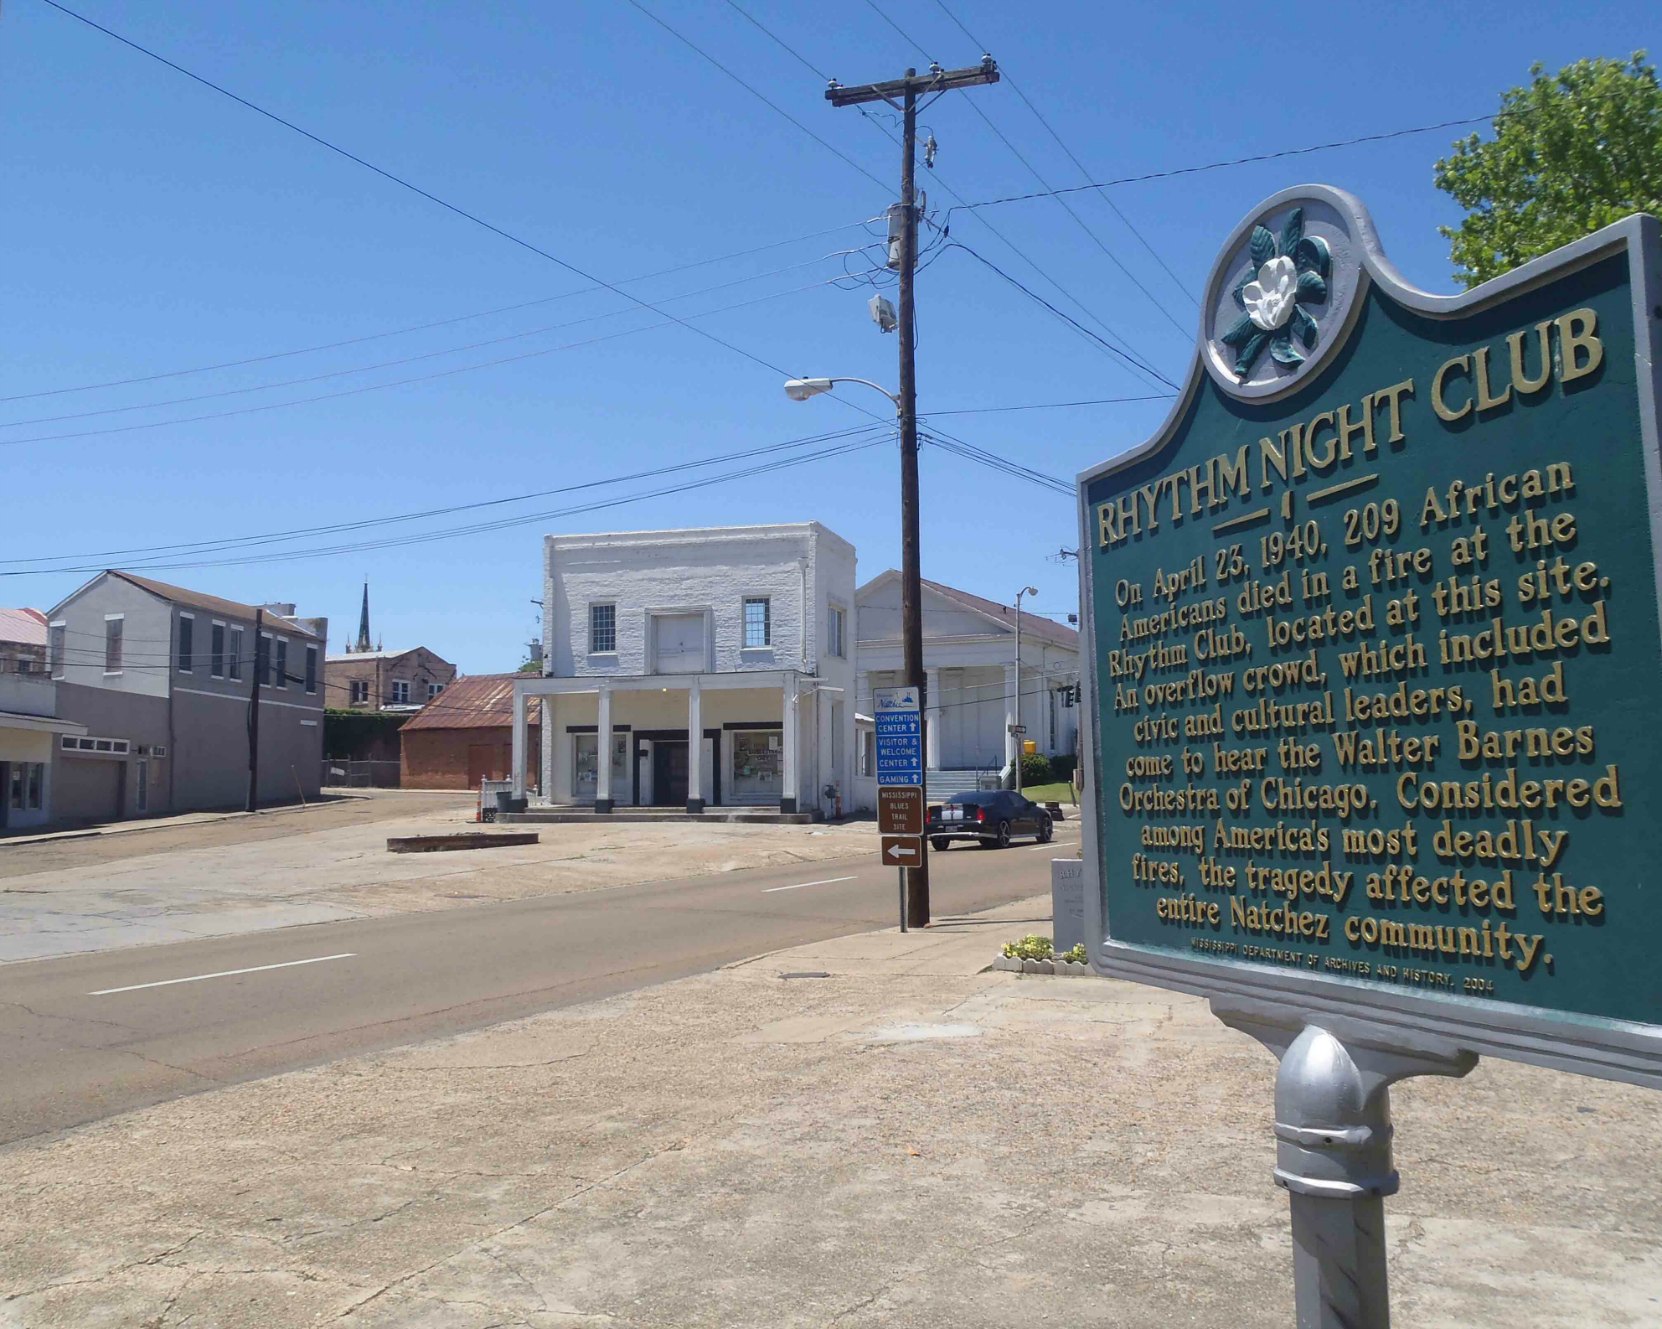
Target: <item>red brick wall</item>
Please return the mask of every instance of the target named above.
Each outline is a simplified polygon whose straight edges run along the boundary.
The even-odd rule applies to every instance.
[[[508,778],[512,739],[511,729],[505,726],[462,729],[423,729],[402,731],[401,782],[403,788],[456,790],[477,788],[477,780],[470,780],[470,762],[488,761],[492,767],[487,774]],[[537,785],[541,762],[540,727],[532,724],[529,728],[528,776],[533,786]]]

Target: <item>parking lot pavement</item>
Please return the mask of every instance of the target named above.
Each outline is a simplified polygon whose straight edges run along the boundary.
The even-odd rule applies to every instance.
[[[873,837],[869,826],[741,826],[713,823],[547,825],[537,845],[455,853],[396,855],[385,852],[387,837],[456,831],[471,823],[472,797],[378,791],[371,796],[229,820],[180,824],[145,832],[0,847],[0,963],[409,911],[427,910],[749,868],[830,860],[867,850]]]
[[[1271,1184],[1274,1060],[1257,1044],[1217,1023],[1199,1000],[1109,980],[987,972],[998,941],[1045,928],[1044,900],[1029,900],[904,936],[890,929],[819,941],[707,974],[466,1034],[197,1095],[0,1151],[0,1323],[30,1329],[188,1323],[230,1329],[327,1323],[361,1329],[610,1326],[614,1329],[1005,1328],[1012,1324],[1282,1329],[1293,1321],[1286,1195]],[[1396,1320],[1420,1329],[1650,1329],[1662,1320],[1662,1198],[1653,1182],[1662,1129],[1654,1092],[1487,1061],[1465,1081],[1414,1080],[1393,1091],[1402,1193],[1386,1203]]]

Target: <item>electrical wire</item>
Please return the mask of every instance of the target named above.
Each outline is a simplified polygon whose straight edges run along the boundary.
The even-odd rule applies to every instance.
[[[0,564],[53,563],[143,555],[173,555],[182,557],[323,535],[332,535],[500,506],[640,480],[653,479],[690,470],[871,434],[885,426],[866,424],[620,475],[520,494],[376,518],[205,541],[3,560]],[[74,570],[61,567],[28,569],[34,572],[54,572]]]
[[[955,240],[951,242],[952,246],[968,254],[1025,295],[1099,345],[1106,351],[1118,357],[1129,365],[1156,379],[1175,393],[1179,390],[1177,384],[1154,367],[1139,360],[1104,339],[967,245]]]
[[[17,401],[123,387],[268,362],[400,336],[535,307],[605,290],[605,285],[596,284],[529,301],[459,315],[357,337],[211,364],[119,379],[0,396],[0,404]],[[618,285],[630,285],[781,248],[858,227],[869,228],[868,220],[846,223],[815,232],[619,280]]]
[[[990,407],[937,410],[920,414],[920,420],[944,416],[1016,412],[1034,410],[1043,410],[1168,400],[1174,398],[1172,393],[1124,396],[1096,399]]]
[[[287,408],[427,382],[585,347],[674,325],[689,326],[688,319],[705,318],[833,285],[842,279],[834,278],[680,317],[672,315],[658,322],[559,345],[406,378],[290,400],[256,405],[186,417],[0,441],[0,448],[141,431]],[[842,398],[837,399],[877,421],[882,417]]]
[[[1150,302],[1172,326],[1187,346],[1191,336],[1191,330],[1174,317],[1165,306],[1112,251],[1092,227],[1063,199],[1057,197],[1056,202],[1083,231],[1092,242]],[[967,103],[972,111],[1033,177],[1048,190],[1050,184],[1029,159],[999,127],[973,98]],[[874,0],[865,0],[868,7],[909,44],[915,47],[938,67],[933,55],[909,34]],[[989,50],[964,29],[967,36],[984,51]],[[1113,336],[1129,348],[1122,335],[1115,330]],[[1001,78],[1008,82],[1008,75],[1001,69]]]
[[[769,361],[621,289],[616,283],[608,282],[548,250],[324,138],[91,19],[56,0],[42,0],[48,6],[308,140],[368,170],[387,181],[589,282],[600,286],[779,376],[791,377],[790,373]],[[875,413],[844,399],[841,404],[876,419]]]
[[[1056,189],[1004,196],[961,206],[970,211],[1006,204],[1047,198],[1090,190],[1101,190],[1123,185],[1175,178],[1244,165],[1288,158],[1490,122],[1499,119],[1505,113],[1492,113],[1487,115],[1447,120],[1432,124],[1375,133],[1351,138],[1251,155],[1208,163],[1126,176]]]
[[[1119,337],[1108,324],[1051,275],[1010,238],[979,213],[971,211],[970,215],[1035,273],[1097,325],[1111,338]],[[726,3],[788,54],[823,81],[830,83],[829,75],[733,0]],[[898,147],[902,145],[901,139],[863,106],[857,105],[853,108]],[[962,208],[967,208],[966,199],[934,168],[929,168],[934,182]],[[912,44],[917,45],[881,11],[877,10],[878,15]],[[1127,343],[1125,350],[1134,356]],[[1091,333],[1093,340],[1102,340]]]
[[[1104,189],[1097,189],[1095,193],[1130,232],[1183,294],[1199,309],[1199,301]],[[1092,175],[1022,88],[1007,71],[1001,70],[1002,79],[1020,99],[1085,179]],[[988,50],[947,5],[944,0],[935,0],[936,4],[953,24],[975,45]]]
[[[830,458],[872,447],[892,437],[891,429],[884,429],[879,437],[856,438],[806,455],[777,459],[741,469],[654,489],[555,510],[378,540],[226,558],[198,560],[161,558],[128,563],[128,568],[161,569],[240,566],[289,561],[408,546],[490,532],[592,512],[686,492]],[[0,572],[5,577],[40,575],[47,573],[91,573],[107,570],[99,565]]]
[[[885,193],[889,192],[889,186],[861,165],[832,145],[767,97],[741,76],[710,54],[637,0],[628,0],[629,4],[746,90],[822,147],[864,176]]]
[[[920,438],[946,451],[1042,488],[1072,497],[1076,494],[1076,488],[1072,483],[1036,470],[936,430],[920,430]]]
[[[386,361],[329,371],[304,377],[250,385],[187,396],[45,417],[0,422],[0,429],[62,422],[159,408],[308,384],[358,374],[378,371],[511,342],[638,312],[632,308],[625,308],[455,346],[447,347]],[[785,266],[771,271],[731,280],[673,296],[661,297],[660,302],[666,304],[689,299],[780,275],[846,255],[831,254]]]

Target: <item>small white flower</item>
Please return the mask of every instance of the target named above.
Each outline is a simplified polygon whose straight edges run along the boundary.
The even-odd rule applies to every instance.
[[[1266,332],[1274,331],[1285,325],[1291,318],[1296,305],[1297,275],[1294,260],[1287,256],[1271,258],[1260,267],[1257,280],[1247,284],[1241,292],[1246,311],[1254,326]]]

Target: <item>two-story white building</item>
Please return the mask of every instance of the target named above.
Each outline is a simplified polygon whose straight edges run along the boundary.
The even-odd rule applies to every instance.
[[[854,626],[855,550],[818,522],[545,537],[543,674],[515,680],[512,780],[518,796],[535,785],[539,807],[591,807],[599,814],[630,806],[684,809],[762,808],[784,814],[830,815],[852,798],[855,720]],[[540,707],[541,781],[530,780],[529,723]]]

